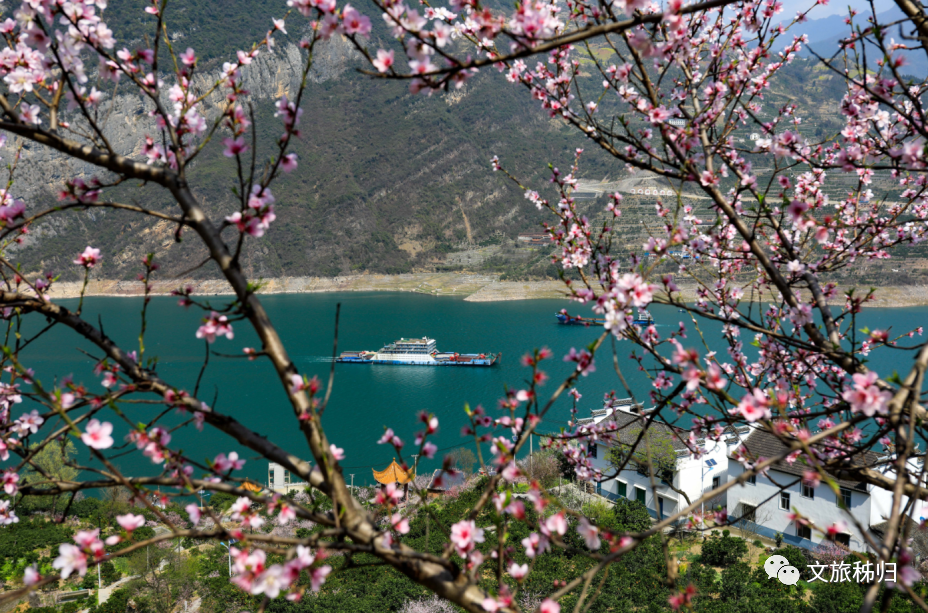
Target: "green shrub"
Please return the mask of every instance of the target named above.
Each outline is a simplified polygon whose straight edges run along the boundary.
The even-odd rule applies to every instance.
[[[60,608],[59,613],[77,613],[85,608],[89,603],[89,597],[85,597],[66,603]]]
[[[129,561],[126,557],[117,557],[112,560],[112,562],[117,571],[122,575],[126,575],[131,574],[130,566]]]
[[[613,519],[612,505],[604,501],[598,500],[594,500],[583,505],[582,509],[582,513],[597,525],[602,525]]]
[[[56,546],[71,539],[73,532],[69,527],[39,518],[29,520],[25,519],[0,529],[0,559],[9,558],[18,559],[30,554],[35,550]]]
[[[83,578],[79,586],[82,589],[94,589],[98,588],[98,582],[97,577],[95,572],[90,572],[88,569],[88,572]]]
[[[614,525],[615,529],[622,531],[633,532],[640,532],[648,529],[651,525],[651,517],[648,513],[646,507],[638,501],[620,498],[613,507]]]
[[[121,578],[121,574],[110,560],[106,560],[100,565],[99,574],[99,579],[104,587],[108,586],[117,581]],[[86,589],[96,589],[99,587],[98,578],[98,573],[91,568],[81,582],[81,588]]]
[[[730,536],[727,530],[725,530],[722,537],[713,537],[706,540],[702,546],[701,562],[706,565],[724,567],[731,565],[738,561],[747,554],[747,546],[744,540],[740,538]]]
[[[114,591],[106,602],[100,605],[89,608],[89,613],[125,613],[127,609],[130,596],[130,592],[125,586]]]
[[[208,506],[220,512],[226,511],[238,498],[234,495],[222,492],[214,492],[210,498]]]
[[[102,501],[96,498],[87,497],[72,504],[69,511],[69,515],[73,515],[82,519],[88,519],[98,513],[104,505]]]
[[[722,600],[731,602],[739,600],[746,595],[750,585],[751,568],[743,562],[736,561],[723,571],[721,575],[721,586],[720,593]]]
[[[131,540],[124,540],[109,548],[110,551],[119,551],[128,547],[135,543],[137,543],[154,537],[155,533],[154,529],[146,526],[144,526],[133,531]]]
[[[755,539],[752,544],[756,547],[758,548],[762,548],[763,546],[762,542],[758,539]]]
[[[696,562],[691,564],[686,567],[684,575],[686,583],[691,583],[696,586],[700,594],[705,594],[716,591],[718,573],[712,568]]]

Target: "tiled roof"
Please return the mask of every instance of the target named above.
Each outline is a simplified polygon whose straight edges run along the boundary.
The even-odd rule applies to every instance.
[[[646,426],[650,416],[644,416],[616,411],[612,418],[616,425],[615,435],[620,443],[624,445],[633,445],[639,437],[641,429]],[[660,438],[669,440],[673,448],[678,452],[688,450],[687,446],[683,441],[687,439],[689,435],[688,431],[666,423],[655,417],[650,426],[650,431]],[[580,425],[586,425],[591,422],[579,421]],[[601,411],[594,411],[594,416]],[[600,420],[600,424],[607,423]]]
[[[750,458],[770,458],[782,454],[788,447],[778,438],[768,431],[761,428],[752,428],[750,433],[740,447],[744,449],[746,456]],[[782,473],[801,477],[809,467],[803,462],[798,460],[791,464],[784,461],[777,462],[772,465],[772,469]],[[875,453],[870,452],[853,456],[853,464],[859,466],[870,466],[881,456]],[[852,488],[866,492],[865,483],[843,479],[835,479],[842,486]],[[734,457],[730,453],[729,458]]]
[[[616,435],[620,444],[632,446],[638,438],[640,431],[647,423],[651,416],[634,414],[614,409],[591,410],[592,418],[577,419],[577,423],[581,426],[595,423],[604,424],[607,420],[598,420],[594,418],[610,414],[616,425]],[[650,426],[652,432],[661,438],[667,438],[678,453],[690,451],[686,443],[689,437],[689,430],[668,423],[662,420],[660,416],[655,416]],[[745,427],[735,428],[729,425],[724,432],[724,440],[728,442],[747,433],[749,428]],[[704,437],[697,438],[697,443],[701,445],[705,443]],[[601,444],[610,445],[605,442]]]
[[[928,555],[928,531],[921,529],[919,523],[910,517],[904,516],[905,527],[908,531],[908,535],[911,540],[911,547],[918,558],[924,560]],[[871,526],[871,530],[882,538],[889,524],[889,520],[885,520],[877,524]],[[901,524],[900,531],[904,528]]]
[[[452,475],[444,472],[440,469],[436,469],[431,478],[427,489],[435,491],[446,491],[465,483],[467,479],[463,471],[458,471]],[[436,484],[436,480],[441,476],[441,485]]]

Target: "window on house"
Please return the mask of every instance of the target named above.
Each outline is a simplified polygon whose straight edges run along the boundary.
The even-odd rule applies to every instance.
[[[718,476],[712,478],[712,489],[717,489],[721,484],[721,478]]]
[[[742,503],[741,508],[741,516],[743,520],[754,522],[756,518],[756,507]]]
[[[747,478],[746,482],[753,485],[754,484],[756,484],[756,475],[752,475]]]
[[[662,468],[658,468],[656,476],[661,480],[669,484],[673,483],[674,472],[672,469]]]
[[[850,547],[850,534],[836,534],[835,539],[836,543],[848,548]]]
[[[801,486],[801,495],[807,498],[814,499],[815,493],[814,488],[810,485],[803,483]]]
[[[636,486],[635,489],[636,499],[643,504],[646,504],[646,489],[642,488]]]
[[[627,497],[627,484],[621,481],[617,482],[618,486],[618,496],[623,498]]]
[[[598,456],[598,447],[596,443],[590,443],[588,447],[588,456],[591,458],[597,458]]]
[[[790,503],[790,492],[780,492],[780,504],[779,508],[782,510],[788,510],[791,508]]]
[[[852,498],[852,494],[850,488],[841,487],[839,500],[841,501],[843,507],[849,509],[851,506]]]
[[[797,537],[804,539],[811,540],[812,534],[811,527],[802,525],[797,525]]]

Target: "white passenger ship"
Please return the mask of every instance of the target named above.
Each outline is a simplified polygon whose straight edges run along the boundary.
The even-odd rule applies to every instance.
[[[386,345],[378,351],[345,351],[336,359],[338,363],[359,363],[405,365],[446,366],[493,366],[499,359],[501,354],[472,354],[444,353],[437,351],[436,340],[425,337],[409,339],[402,338]]]

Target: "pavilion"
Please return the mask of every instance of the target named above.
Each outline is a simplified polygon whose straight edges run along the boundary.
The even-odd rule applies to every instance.
[[[262,492],[264,489],[263,487],[249,480],[245,480],[245,482],[237,489],[240,489],[251,492],[258,493]]]
[[[398,464],[394,458],[389,466],[382,471],[377,471],[372,469],[374,479],[381,484],[381,488],[391,483],[398,483],[404,485],[404,497],[408,495],[409,482],[416,477],[413,470],[405,470]]]

